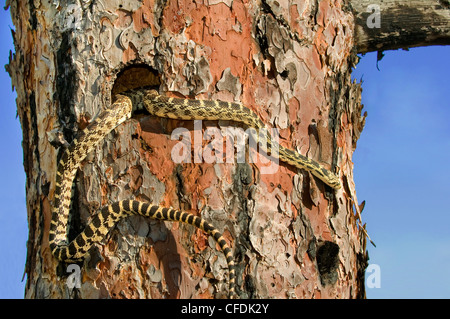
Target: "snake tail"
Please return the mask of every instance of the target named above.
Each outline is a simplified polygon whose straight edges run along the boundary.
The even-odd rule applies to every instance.
[[[225,256],[229,271],[229,292],[232,297],[235,292],[235,266],[232,251],[221,233],[212,225],[201,218],[192,214],[170,208],[163,207],[145,202],[133,200],[122,200],[102,208],[99,212],[95,214],[82,232],[73,240],[69,244],[57,245],[53,243],[50,247],[53,255],[59,260],[66,262],[76,262],[82,259],[93,245],[102,241],[110,230],[118,221],[129,216],[138,215],[159,220],[180,222],[191,225],[203,231],[214,239],[217,243]]]

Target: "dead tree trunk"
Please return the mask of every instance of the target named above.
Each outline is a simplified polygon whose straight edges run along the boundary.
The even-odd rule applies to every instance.
[[[281,163],[275,174],[261,174],[265,163],[208,162],[174,163],[170,153],[179,141],[170,137],[175,128],[185,127],[193,140],[200,138],[200,142],[191,147],[192,157],[205,154],[211,141],[202,136],[207,127],[240,129],[239,125],[225,121],[189,122],[164,119],[138,114],[114,130],[83,163],[74,182],[69,238],[73,238],[100,207],[117,200],[132,198],[170,206],[200,215],[221,230],[233,249],[237,266],[237,293],[244,298],[364,298],[364,270],[367,263],[366,238],[360,224],[360,214],[353,178],[352,155],[366,118],[361,115],[360,85],[350,81],[351,68],[356,62],[354,16],[349,3],[336,1],[235,1],[150,0],[106,1],[11,1],[10,8],[15,27],[14,38],[16,51],[8,67],[18,96],[17,107],[22,127],[29,227],[26,298],[212,298],[225,296],[227,289],[226,261],[212,240],[191,226],[134,217],[120,222],[80,266],[80,274],[55,261],[49,250],[48,237],[57,161],[64,148],[111,100],[115,93],[135,87],[149,85],[158,87],[163,94],[193,98],[239,101],[253,109],[267,126],[278,128],[280,143],[316,160],[339,175],[344,188],[336,192],[308,173]],[[363,52],[374,44],[364,44]]]

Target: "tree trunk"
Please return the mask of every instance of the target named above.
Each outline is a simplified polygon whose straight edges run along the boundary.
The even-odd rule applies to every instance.
[[[179,141],[171,136],[174,129],[184,127],[189,130],[193,141],[192,158],[207,153],[210,140],[202,136],[207,127],[239,130],[242,126],[226,121],[197,122],[162,119],[138,113],[109,134],[82,164],[74,182],[69,239],[79,233],[91,215],[107,204],[122,199],[137,199],[183,210],[203,217],[220,230],[231,246],[235,257],[238,295],[243,298],[364,298],[364,271],[367,264],[366,239],[354,186],[352,155],[365,121],[360,102],[361,89],[359,84],[351,82],[351,69],[357,61],[354,38],[354,17],[348,3],[336,1],[226,1],[159,0],[97,1],[83,0],[64,5],[57,1],[15,1],[10,4],[15,29],[14,38],[16,51],[8,66],[17,95],[18,114],[22,125],[29,227],[26,298],[215,298],[227,296],[227,271],[224,257],[211,239],[191,226],[132,217],[118,223],[82,264],[70,266],[58,263],[49,250],[48,236],[55,186],[56,164],[66,145],[103,109],[110,104],[114,94],[135,87],[149,85],[158,87],[161,93],[172,96],[242,102],[256,112],[267,126],[278,129],[280,143],[314,159],[339,176],[343,187],[336,192],[305,171],[280,163],[276,173],[264,174],[265,163],[207,162],[175,163],[170,155]]]

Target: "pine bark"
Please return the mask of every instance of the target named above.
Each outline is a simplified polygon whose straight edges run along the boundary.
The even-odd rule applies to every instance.
[[[170,152],[178,141],[170,138],[174,128],[184,127],[190,130],[192,138],[202,132],[191,122],[161,119],[143,114],[137,115],[114,130],[83,163],[75,179],[69,237],[74,237],[100,207],[117,200],[133,198],[185,210],[201,216],[221,230],[233,249],[237,266],[237,292],[241,298],[364,298],[364,270],[367,264],[366,238],[359,224],[359,209],[353,178],[352,155],[365,121],[360,101],[361,86],[351,82],[351,69],[357,60],[354,44],[354,16],[347,2],[335,1],[226,1],[158,0],[96,1],[84,0],[65,3],[56,1],[14,1],[9,4],[15,28],[14,37],[16,51],[8,66],[17,95],[17,106],[22,128],[29,228],[26,298],[218,298],[226,296],[227,274],[225,259],[211,239],[189,226],[134,217],[120,222],[80,266],[82,286],[71,289],[68,284],[67,265],[60,264],[52,256],[47,245],[57,161],[67,143],[111,102],[114,93],[138,86],[156,85],[162,93],[174,96],[240,101],[254,110],[268,126],[279,129],[281,143],[320,162],[340,176],[344,187],[336,193],[308,173],[281,163],[276,174],[261,174],[262,163],[173,163]],[[223,121],[202,122],[202,131],[211,126],[222,129],[241,126]],[[193,153],[204,151],[209,141],[204,139],[198,148],[192,148]]]

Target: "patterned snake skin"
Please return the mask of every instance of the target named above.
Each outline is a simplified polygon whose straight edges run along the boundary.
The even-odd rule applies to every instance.
[[[258,129],[264,128],[264,124],[256,114],[242,104],[217,101],[196,100],[173,98],[159,95],[155,90],[147,90],[143,89],[120,94],[116,97],[116,101],[96,118],[90,125],[85,128],[65,151],[58,164],[51,224],[49,234],[49,242],[52,253],[58,260],[69,262],[81,260],[93,245],[101,241],[112,227],[121,219],[131,215],[140,215],[161,220],[178,221],[195,226],[214,238],[225,255],[229,270],[229,291],[230,297],[234,297],[235,276],[234,261],[231,250],[221,234],[216,228],[201,218],[185,212],[133,200],[125,200],[117,202],[105,207],[92,217],[91,221],[79,235],[69,243],[67,239],[67,227],[71,201],[71,189],[76,172],[83,160],[110,131],[131,117],[132,111],[138,109],[146,109],[150,114],[167,118],[187,120],[229,120],[243,123],[250,127]],[[330,186],[336,189],[340,187],[340,181],[336,176],[316,162],[289,149],[277,145],[279,150],[279,158],[283,161],[295,166],[309,171]],[[268,152],[274,144],[269,134],[267,138]]]

